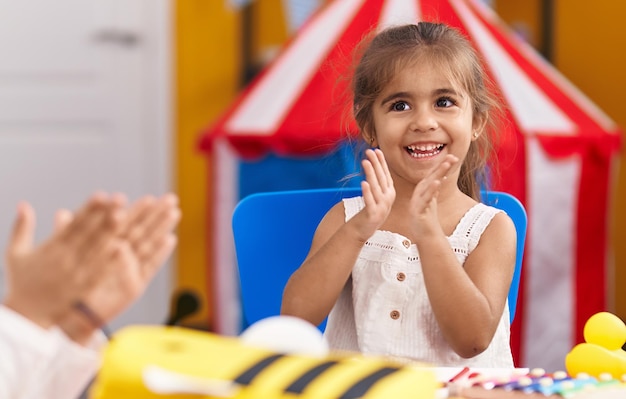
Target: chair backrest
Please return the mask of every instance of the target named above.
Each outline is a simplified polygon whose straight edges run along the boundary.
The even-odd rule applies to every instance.
[[[514,273],[508,295],[508,302],[511,324],[515,316],[522,268],[528,220],[526,211],[522,203],[516,198],[510,194],[502,192],[492,191],[482,191],[482,201],[486,204],[505,211],[513,221],[516,228],[517,239],[516,250],[516,259]]]
[[[317,225],[328,210],[341,199],[361,195],[360,188],[322,189],[284,191],[253,194],[241,200],[234,210],[232,222],[240,283],[240,295],[242,303],[243,328],[261,319],[279,314],[283,290],[291,274],[296,270],[306,257]],[[504,210],[514,221],[517,232],[517,257],[515,271],[508,297],[511,322],[515,314],[527,224],[527,217],[523,206],[517,199],[506,193],[489,191],[482,194],[485,203]],[[319,327],[324,330],[325,322]]]

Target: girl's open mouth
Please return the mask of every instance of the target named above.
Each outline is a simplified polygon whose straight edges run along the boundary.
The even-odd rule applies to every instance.
[[[411,157],[418,158],[422,158],[435,156],[441,152],[445,146],[445,144],[429,144],[425,145],[410,145],[405,148]]]

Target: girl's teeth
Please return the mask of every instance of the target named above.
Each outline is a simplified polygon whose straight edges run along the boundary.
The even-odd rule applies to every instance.
[[[408,151],[411,156],[417,158],[433,156],[437,154],[442,151],[443,145],[421,145],[417,146],[415,145],[411,145],[407,147],[409,151]]]

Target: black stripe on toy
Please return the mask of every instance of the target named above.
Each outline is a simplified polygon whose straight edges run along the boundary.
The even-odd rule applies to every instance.
[[[363,397],[372,386],[381,379],[399,370],[399,368],[385,367],[374,372],[368,376],[362,379],[347,389],[338,399],[354,399]]]
[[[265,358],[261,360],[246,370],[233,380],[235,383],[243,385],[249,385],[254,378],[267,367],[280,358],[284,356],[283,354],[276,354]]]
[[[316,366],[306,372],[288,386],[284,391],[287,392],[301,394],[308,385],[310,383],[321,374],[328,369],[338,363],[337,361],[327,361]]]

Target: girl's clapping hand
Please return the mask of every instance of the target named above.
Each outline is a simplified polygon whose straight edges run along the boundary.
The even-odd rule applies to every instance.
[[[441,163],[434,168],[431,173],[419,182],[415,188],[411,200],[411,215],[416,221],[410,225],[416,228],[415,235],[419,236],[432,233],[436,229],[441,229],[438,218],[437,209],[437,199],[440,188],[452,168],[459,160],[455,155],[448,154]]]
[[[362,161],[362,165],[365,175],[366,180],[361,183],[362,192],[365,208],[355,218],[361,223],[360,230],[363,235],[362,241],[366,241],[386,220],[390,212],[392,206],[395,200],[395,191],[392,178],[390,173],[382,151],[379,149],[368,149],[365,154],[367,158]]]

